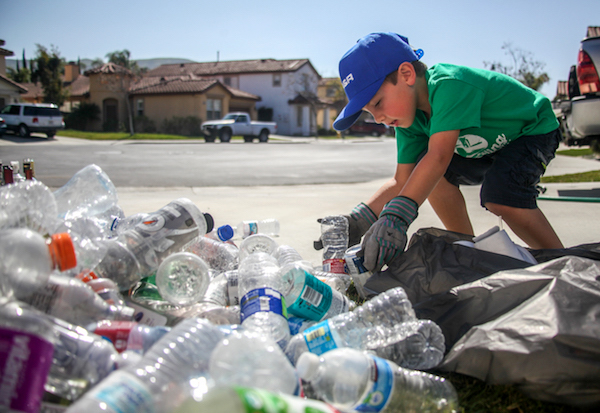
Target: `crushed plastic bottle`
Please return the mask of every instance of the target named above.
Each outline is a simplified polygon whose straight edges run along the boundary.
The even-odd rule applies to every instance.
[[[218,241],[208,237],[198,237],[187,245],[184,250],[192,253],[203,259],[209,266],[209,267],[217,272],[223,272],[237,269],[239,260],[239,249],[234,245],[222,241]]]
[[[337,273],[345,273],[345,265],[344,254],[348,247],[349,232],[349,226],[347,218],[343,216],[328,216],[321,219],[321,239],[323,246],[323,270],[328,272]]]
[[[59,223],[56,200],[48,187],[39,181],[34,181],[28,180],[23,182],[15,183],[6,186],[0,187],[0,230],[11,228],[29,228],[43,235],[55,233],[55,229]]]

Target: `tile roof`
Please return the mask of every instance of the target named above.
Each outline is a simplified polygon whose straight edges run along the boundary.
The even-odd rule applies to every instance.
[[[122,66],[112,63],[106,63],[101,66],[93,68],[84,72],[85,75],[88,76],[91,74],[125,74],[133,76],[133,72],[126,68]]]
[[[27,89],[27,93],[21,95],[21,98],[26,99],[38,99],[43,97],[43,89],[41,84],[39,83],[24,83],[21,85]]]
[[[83,96],[89,93],[90,87],[90,82],[89,77],[81,75],[68,85],[69,92],[71,96]]]
[[[0,80],[2,80],[18,88],[19,89],[19,93],[24,93],[28,91],[28,89],[24,84],[18,83],[7,77],[1,74],[0,75]]]
[[[144,77],[131,86],[129,92],[132,94],[170,94],[193,93],[202,93],[218,84],[219,84],[229,91],[233,97],[256,100],[261,100],[258,96],[224,85],[216,79],[200,79],[193,76],[172,76],[170,77]]]
[[[0,47],[0,56],[13,56],[14,54],[15,53],[11,51]]]
[[[192,74],[198,76],[208,76],[232,74],[256,73],[292,72],[299,69],[306,64],[310,64],[309,59],[278,60],[272,59],[257,59],[253,60],[227,61],[212,62],[194,63],[165,64],[158,67],[147,72],[144,76],[158,76],[160,77]]]

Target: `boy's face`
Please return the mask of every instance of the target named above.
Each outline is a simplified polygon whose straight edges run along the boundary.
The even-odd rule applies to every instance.
[[[411,126],[414,121],[416,110],[416,97],[414,89],[414,74],[406,77],[406,73],[402,74],[402,65],[398,74],[398,80],[395,84],[386,80],[375,95],[363,109],[372,114],[376,122],[385,124],[391,127],[398,127],[407,128]]]

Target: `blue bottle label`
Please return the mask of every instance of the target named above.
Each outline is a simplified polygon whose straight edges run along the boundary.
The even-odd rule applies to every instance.
[[[258,226],[256,222],[249,222],[248,225],[248,236],[253,235],[258,233]]]
[[[285,300],[281,293],[271,288],[260,288],[252,290],[242,297],[240,303],[241,311],[241,322],[242,322],[253,314],[259,312],[273,312],[287,318],[287,309],[285,304]]]
[[[336,342],[337,335],[330,327],[329,320],[326,320],[306,329],[303,333],[305,341],[310,352],[319,355],[336,348],[339,346]]]
[[[294,303],[291,304],[288,308],[289,313],[311,320],[319,321],[323,318],[330,308],[333,296],[331,287],[318,279],[311,274],[305,271],[305,283],[301,293]]]
[[[354,411],[361,412],[378,412],[382,411],[388,402],[393,391],[394,377],[392,369],[389,363],[385,360],[375,356],[369,355],[371,360],[370,379],[372,384],[371,388],[365,395],[360,404],[354,407]]]

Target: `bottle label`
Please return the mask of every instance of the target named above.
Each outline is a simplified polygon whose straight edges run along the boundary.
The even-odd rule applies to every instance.
[[[303,333],[305,341],[310,352],[319,355],[336,348],[341,341],[336,331],[331,329],[329,320],[325,320],[306,329]]]
[[[241,311],[241,322],[242,322],[253,314],[259,312],[271,312],[281,315],[287,319],[287,310],[284,297],[277,291],[271,288],[259,288],[251,291],[244,295],[240,301]]]
[[[44,390],[44,385],[51,366],[54,349],[53,344],[42,338],[26,332],[0,327],[0,411],[16,411],[28,413],[38,413]]]
[[[244,235],[247,237],[258,233],[258,223],[256,222],[246,222],[245,225]]]
[[[366,393],[359,404],[353,410],[360,412],[378,412],[382,411],[390,399],[393,388],[394,381],[394,377],[392,369],[390,365],[386,360],[375,356],[369,355],[371,360],[370,377],[371,388]]]
[[[109,413],[155,413],[154,403],[152,395],[148,389],[141,381],[131,374],[124,373],[122,374],[113,374],[106,379],[98,386],[90,391],[90,395],[96,400],[105,404]]]
[[[345,264],[345,260],[343,259],[337,258],[333,258],[331,259],[327,259],[323,261],[323,271],[329,272],[332,273],[344,274],[346,273]]]
[[[337,411],[320,401],[280,394],[276,394],[265,390],[254,388],[249,388],[234,386],[234,389],[238,395],[244,407],[244,412],[249,413],[333,413]]]
[[[305,271],[305,283],[301,293],[294,303],[287,308],[291,314],[311,320],[320,321],[328,311],[331,305],[333,297],[333,293],[331,287],[318,279],[311,274]]]
[[[61,285],[49,283],[34,292],[26,298],[22,300],[26,302],[40,311],[49,314],[51,314],[57,300],[62,295],[63,289]]]
[[[132,329],[138,325],[136,322],[128,321],[111,321],[109,325],[102,324],[95,328],[93,332],[96,334],[108,339],[119,353],[125,351],[127,348],[129,337]]]

